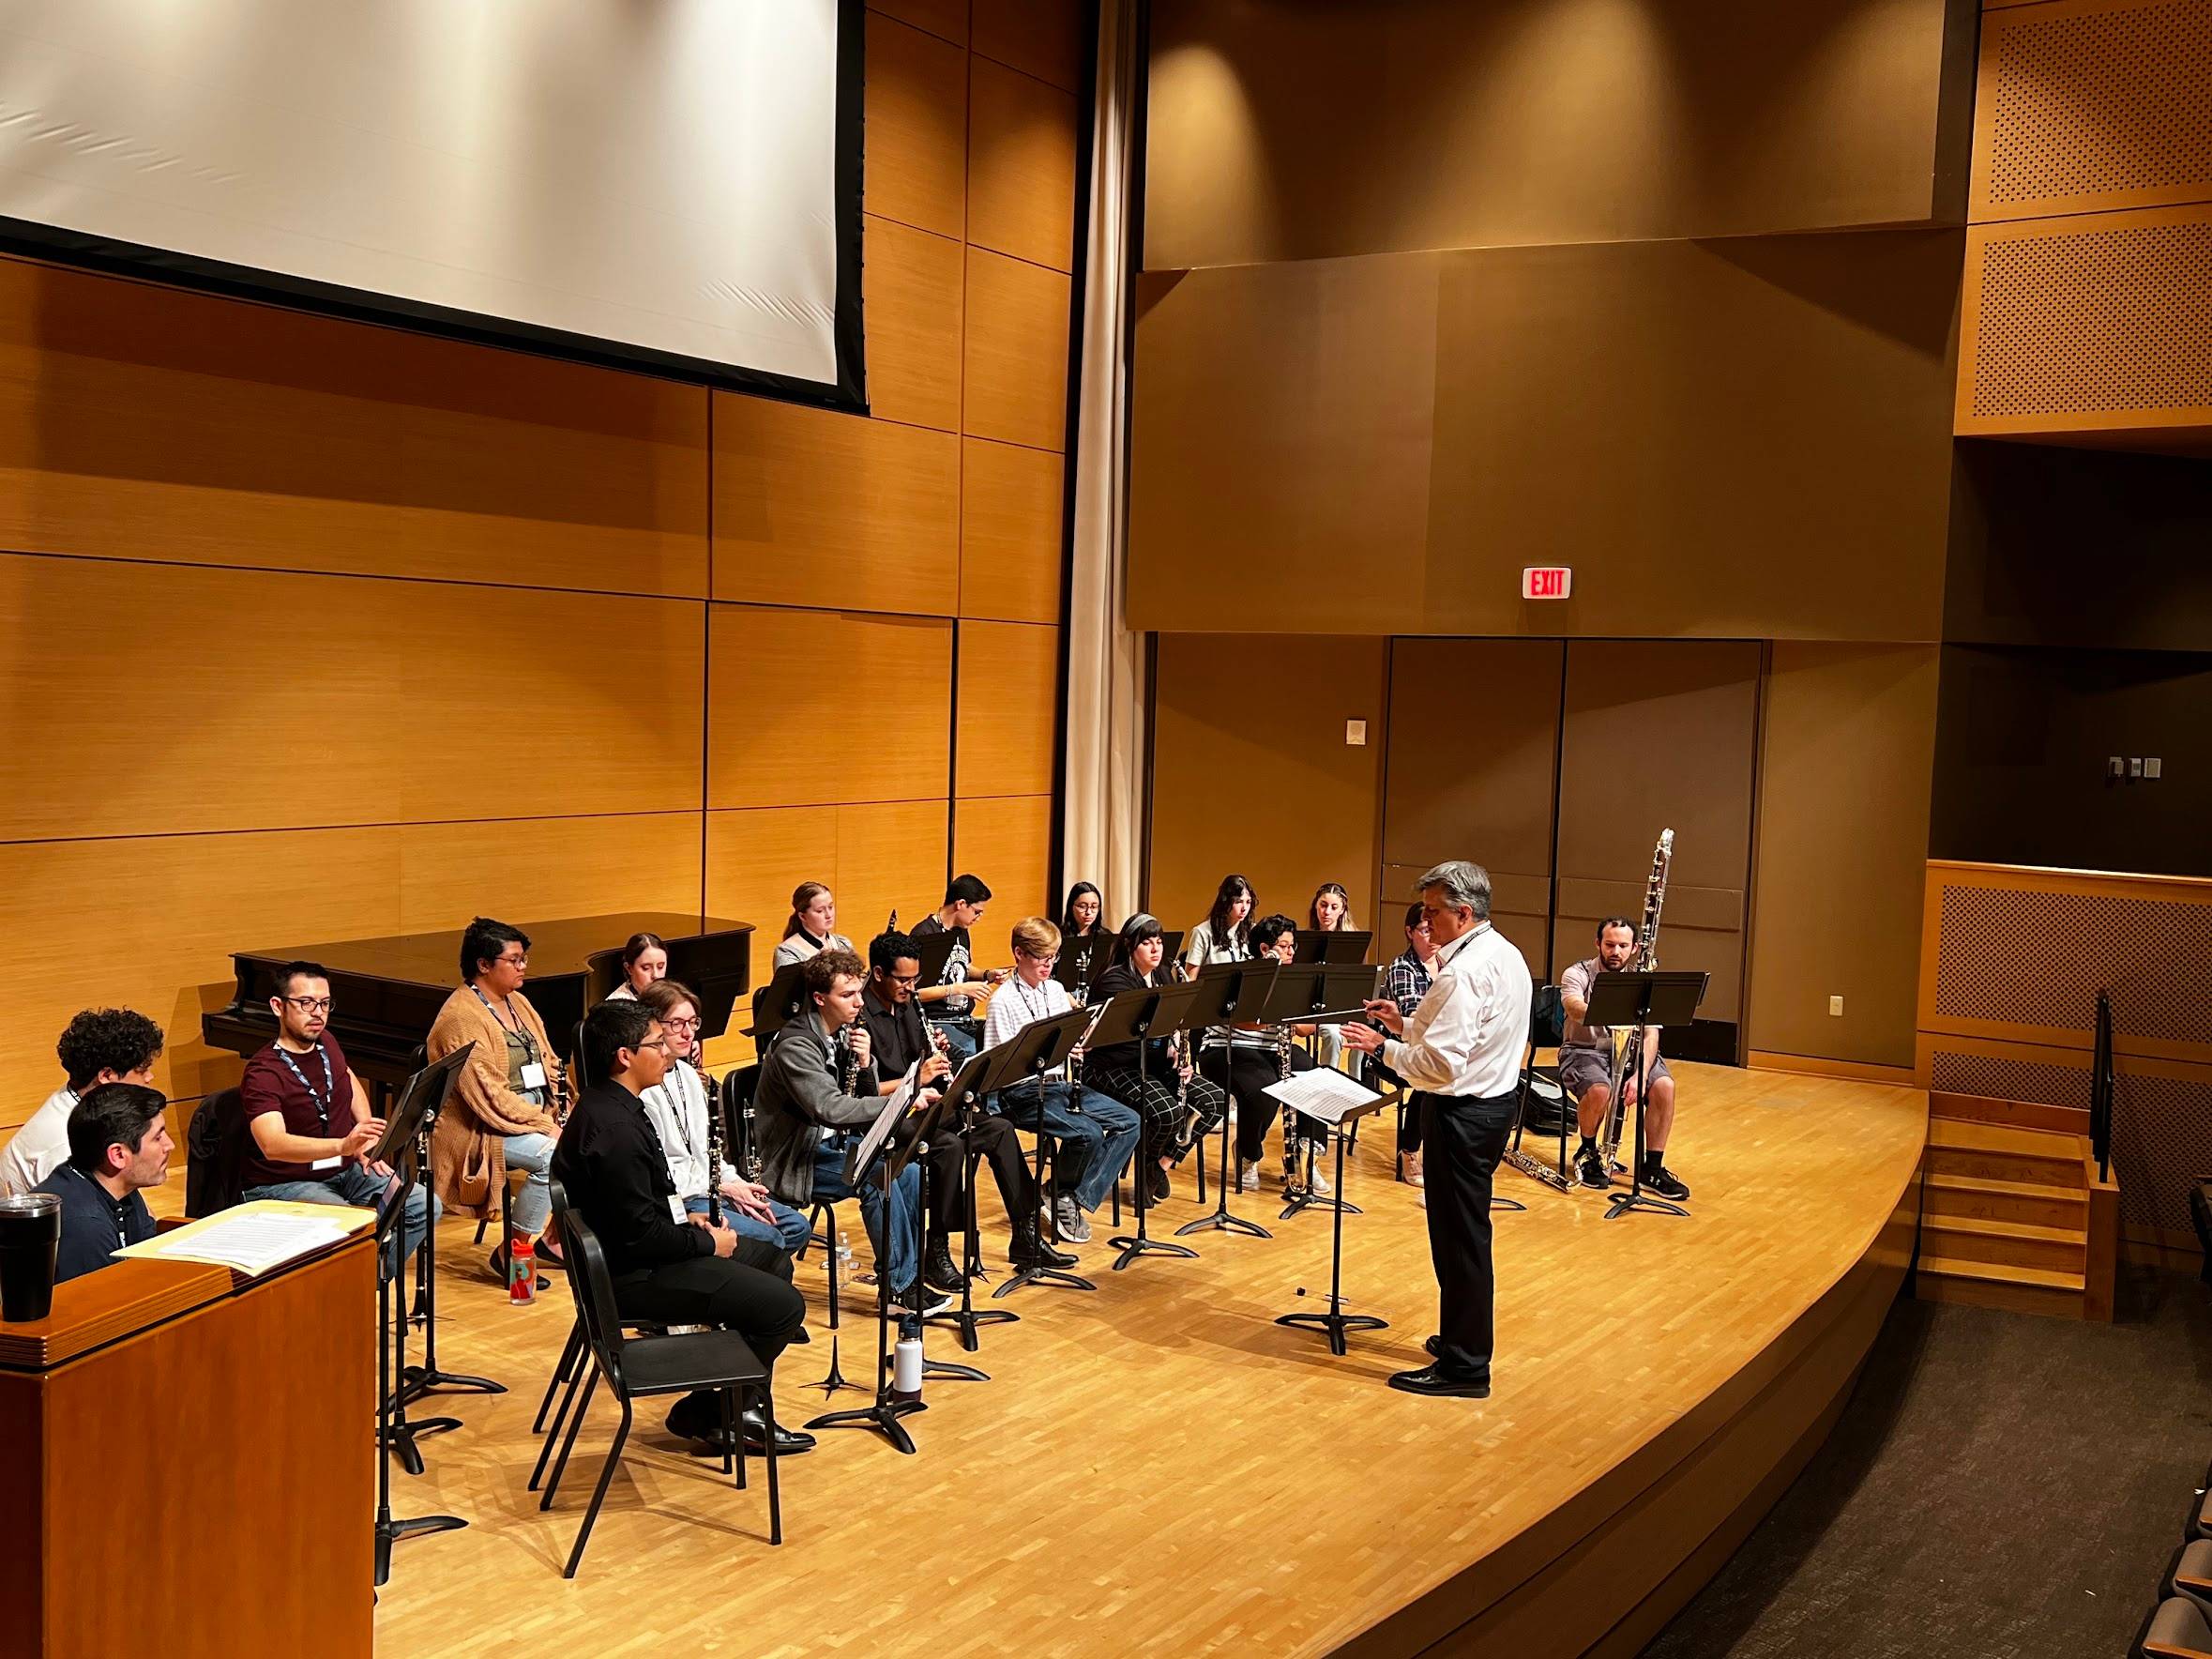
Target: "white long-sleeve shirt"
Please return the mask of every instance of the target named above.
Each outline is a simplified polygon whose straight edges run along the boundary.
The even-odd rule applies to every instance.
[[[671,1202],[676,1220],[684,1220],[683,1200],[708,1195],[708,1113],[704,1081],[689,1062],[671,1062],[662,1082],[640,1092],[640,1103],[659,1139],[675,1189]],[[735,1168],[724,1159],[716,1184],[736,1179]]]
[[[0,1195],[18,1196],[28,1194],[68,1159],[68,1123],[79,1097],[65,1085],[49,1097],[0,1149]]]
[[[1432,1094],[1482,1099],[1503,1096],[1516,1088],[1524,1057],[1531,1012],[1532,977],[1519,951],[1486,921],[1441,949],[1432,987],[1406,1021],[1402,1038],[1386,1041],[1382,1054],[1386,1065],[1415,1088]]]

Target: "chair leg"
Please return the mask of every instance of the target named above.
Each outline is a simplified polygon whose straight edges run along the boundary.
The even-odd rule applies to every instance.
[[[574,1578],[597,1515],[609,1487],[631,1423],[630,1401],[616,1391],[621,1408],[621,1417],[594,1494],[583,1518],[578,1536],[563,1575],[567,1578]]]
[[[765,1380],[758,1386],[762,1403],[762,1412],[765,1428],[765,1446],[771,1522],[771,1545],[781,1545],[782,1535],[776,1443],[778,1435],[771,1383]]]
[[[551,1378],[532,1424],[532,1434],[544,1433],[547,1411],[553,1401],[555,1391],[562,1382],[569,1380],[583,1345],[583,1333],[580,1324],[573,1323],[556,1368]]]
[[[746,1452],[740,1419],[743,1401],[743,1393],[741,1387],[734,1386],[721,1392],[721,1401],[726,1417],[731,1458],[725,1461],[725,1469],[734,1472],[734,1485],[740,1491],[747,1486]]]
[[[560,1454],[541,1496],[540,1510],[549,1510],[554,1498],[581,1426],[585,1417],[599,1377],[598,1368],[595,1362],[588,1370],[582,1396],[569,1421]]]
[[[557,1412],[543,1438],[540,1452],[527,1489],[536,1489],[543,1477],[556,1439],[560,1438],[573,1409],[579,1419],[583,1413],[576,1403],[579,1391],[584,1384],[584,1373],[587,1367],[596,1373],[597,1360],[589,1355],[583,1355],[569,1379]],[[550,1503],[552,1490],[548,1488],[544,1502]]]

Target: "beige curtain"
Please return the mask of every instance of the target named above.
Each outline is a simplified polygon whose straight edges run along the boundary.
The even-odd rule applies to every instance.
[[[1144,641],[1126,628],[1124,606],[1129,365],[1124,353],[1130,304],[1129,217],[1134,168],[1136,0],[1102,0],[1082,344],[1073,542],[1070,571],[1068,709],[1063,837],[1067,880],[1091,879],[1103,890],[1111,921],[1138,907],[1143,862],[1144,723]]]

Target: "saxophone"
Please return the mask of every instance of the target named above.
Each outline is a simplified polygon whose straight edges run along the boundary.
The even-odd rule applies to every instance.
[[[701,1075],[706,1107],[707,1202],[709,1225],[720,1227],[722,1224],[720,1171],[722,1165],[721,1148],[722,1118],[720,1104],[720,1079],[702,1067]]]
[[[1660,830],[1648,880],[1633,971],[1646,974],[1657,968],[1656,943],[1674,847],[1674,832],[1669,827]],[[1624,1076],[1628,1046],[1632,1031],[1614,1031],[1610,1102],[1602,1131],[1600,1149],[1609,1168],[1619,1168],[1615,1157],[1622,1137],[1626,1119]],[[1644,1057],[1646,1072],[1650,1057]]]

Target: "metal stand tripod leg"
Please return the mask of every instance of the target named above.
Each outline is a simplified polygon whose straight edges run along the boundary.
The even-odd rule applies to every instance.
[[[1684,1207],[1645,1193],[1640,1183],[1645,1161],[1645,1102],[1648,1087],[1639,1087],[1635,1104],[1636,1127],[1634,1161],[1629,1192],[1613,1195],[1604,1219],[1609,1220],[1640,1210],[1686,1217],[1690,1213]],[[1628,1048],[1629,1067],[1624,1069],[1624,1077],[1640,1073],[1643,1026],[1641,1022]]]
[[[1189,1247],[1148,1238],[1149,1190],[1159,1153],[1145,1146],[1149,1118],[1140,1104],[1139,1159],[1140,1164],[1134,1194],[1135,1233],[1110,1239],[1109,1245],[1120,1252],[1114,1265],[1114,1271],[1122,1271],[1144,1255],[1159,1255],[1195,1259],[1198,1253]],[[1143,1043],[1139,1043],[1139,1099],[1144,1100],[1147,1085]]]
[[[1042,1284],[1086,1291],[1096,1291],[1096,1282],[1061,1269],[1034,1265],[1017,1270],[1016,1273],[993,1290],[993,1300],[999,1300],[1028,1284]],[[1055,1192],[1045,1185],[1046,1147],[1050,1137],[1045,1126],[1044,1099],[1041,1084],[1038,1097],[1038,1105],[1035,1184],[1051,1217],[1049,1241],[1056,1248],[1060,1241]],[[1058,1185],[1056,1144],[1052,1152],[1053,1189]]]
[[[1220,1156],[1217,1209],[1209,1214],[1175,1228],[1177,1237],[1211,1230],[1240,1232],[1257,1238],[1272,1238],[1271,1233],[1261,1225],[1231,1213],[1228,1207],[1230,1194],[1235,1184],[1230,1142],[1232,1111],[1225,1109],[1220,1128]],[[1224,1045],[1221,1085],[1225,1098],[1234,1103],[1231,1076],[1230,1050]]]
[[[1331,1279],[1326,1314],[1296,1313],[1279,1317],[1275,1323],[1289,1327],[1311,1327],[1326,1333],[1332,1353],[1341,1357],[1347,1353],[1347,1332],[1354,1330],[1386,1330],[1388,1322],[1373,1316],[1342,1314],[1341,1289],[1343,1216],[1351,1207],[1338,1202],[1332,1225]],[[1338,1189],[1341,1194],[1344,1178],[1344,1134],[1340,1128],[1337,1138],[1336,1165]]]
[[[978,1233],[977,1200],[975,1184],[978,1160],[964,1152],[962,1161],[965,1214],[965,1238],[961,1304],[957,1309],[928,1317],[924,1323],[948,1324],[957,1330],[964,1351],[975,1352],[979,1350],[978,1327],[984,1324],[1019,1322],[1020,1316],[1008,1310],[976,1310],[973,1305],[973,1286],[983,1275]]]

